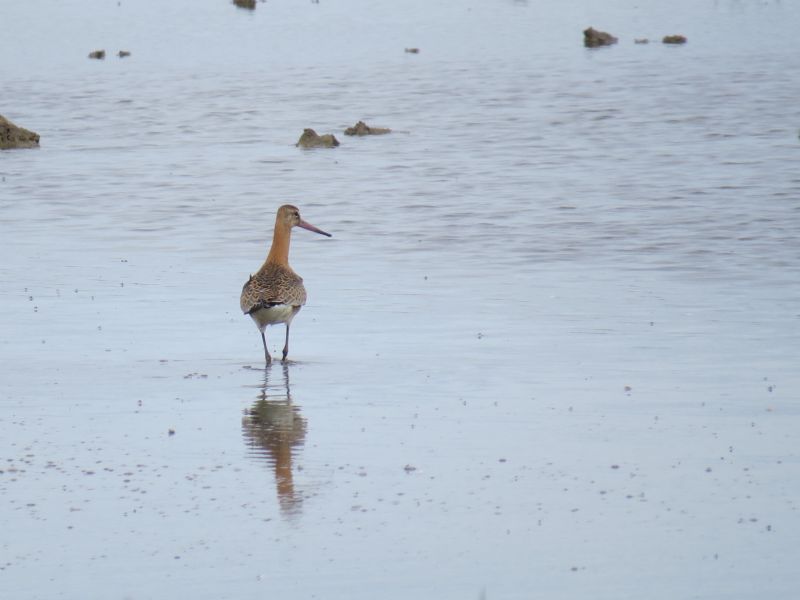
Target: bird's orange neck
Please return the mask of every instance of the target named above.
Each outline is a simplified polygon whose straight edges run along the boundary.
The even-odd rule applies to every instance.
[[[291,227],[278,222],[276,222],[272,243],[269,253],[266,260],[267,263],[289,266],[288,257],[290,243]]]

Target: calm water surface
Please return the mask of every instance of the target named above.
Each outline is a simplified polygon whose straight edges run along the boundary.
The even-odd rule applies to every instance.
[[[800,6],[780,1],[615,2],[402,2],[384,6],[360,1],[270,2],[244,12],[223,1],[97,2],[10,4],[2,22],[16,24],[0,41],[0,114],[42,135],[40,150],[0,152],[0,596],[19,598],[350,598],[794,598],[798,587],[800,379],[800,239],[800,55],[794,50]],[[237,309],[240,286],[266,256],[276,208],[285,201],[299,205],[305,219],[334,234],[331,240],[297,230],[290,261],[306,281],[310,300],[292,326],[291,362],[264,370],[259,333]],[[336,150],[302,151],[293,146],[305,126],[338,135]],[[585,50],[580,31],[590,25],[613,32],[621,41],[611,49]],[[341,134],[359,119],[395,130],[391,135],[356,139]],[[690,43],[670,48],[657,40],[672,32],[685,34]],[[283,345],[283,330],[268,330],[274,357]],[[85,57],[105,47],[105,62]]]

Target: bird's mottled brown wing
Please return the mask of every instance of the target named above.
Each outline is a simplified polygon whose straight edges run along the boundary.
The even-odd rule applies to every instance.
[[[240,300],[240,306],[243,313],[248,314],[258,308],[282,304],[294,306],[303,306],[306,301],[306,294],[302,278],[291,270],[279,265],[266,265],[254,275],[244,284]]]

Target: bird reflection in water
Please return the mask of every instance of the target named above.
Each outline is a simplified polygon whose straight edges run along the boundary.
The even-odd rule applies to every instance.
[[[298,514],[302,507],[302,494],[295,489],[293,478],[293,458],[297,450],[303,446],[307,428],[306,419],[301,415],[298,407],[292,404],[289,377],[289,365],[283,362],[282,367],[283,385],[270,380],[276,374],[270,368],[266,369],[258,398],[250,408],[246,410],[242,422],[244,437],[254,456],[264,459],[274,468],[277,492],[281,513],[288,517]]]

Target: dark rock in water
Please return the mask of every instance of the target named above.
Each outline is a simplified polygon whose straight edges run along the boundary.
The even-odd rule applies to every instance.
[[[636,38],[634,41],[635,44],[647,44],[649,43],[649,39],[647,38]]]
[[[411,53],[415,54],[419,53],[419,48],[413,47],[409,47],[411,48],[405,48],[405,52],[407,53]]]
[[[345,135],[353,136],[376,135],[391,133],[391,129],[385,128],[370,127],[362,121],[358,121],[353,127],[349,127],[344,131]]]
[[[330,148],[339,146],[339,143],[335,136],[331,134],[318,135],[313,129],[306,128],[296,144],[297,147],[308,148]]]
[[[617,38],[606,32],[596,30],[590,27],[584,31],[584,45],[587,47],[598,47],[611,45],[617,43]]]
[[[0,149],[29,148],[38,147],[40,136],[36,133],[17,126],[1,115],[0,116]]]
[[[130,51],[120,50],[118,53],[118,57],[121,58],[129,57],[131,54],[131,52]]]
[[[104,60],[105,56],[105,50],[97,50],[89,53],[88,58],[92,59],[103,60]]]
[[[687,42],[687,38],[682,35],[668,35],[663,38],[662,42],[665,44],[683,44]]]
[[[256,0],[233,0],[233,4],[240,8],[252,10],[256,9]]]

